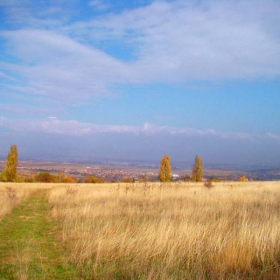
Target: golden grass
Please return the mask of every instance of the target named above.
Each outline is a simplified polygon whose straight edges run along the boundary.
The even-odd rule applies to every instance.
[[[59,223],[62,228],[61,239],[70,249],[69,260],[80,267],[85,279],[197,279],[224,279],[230,277],[241,279],[246,278],[274,279],[280,276],[279,268],[280,260],[280,182],[247,183],[215,183],[213,189],[207,189],[202,184],[186,183],[161,184],[157,183],[139,184],[115,184],[85,185],[56,188],[50,191],[49,201],[53,206],[52,215]]]

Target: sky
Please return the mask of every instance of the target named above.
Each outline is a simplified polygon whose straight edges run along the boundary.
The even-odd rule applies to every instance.
[[[0,0],[0,157],[5,158],[11,144],[17,144],[20,159],[89,160],[105,159],[126,160],[158,160],[167,153],[172,161],[192,162],[198,153],[205,164],[231,164],[267,166],[280,166],[280,0],[274,0],[127,0]]]

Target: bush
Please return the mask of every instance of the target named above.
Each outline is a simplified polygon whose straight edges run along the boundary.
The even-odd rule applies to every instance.
[[[75,179],[71,177],[64,177],[64,178],[60,180],[60,182],[65,183],[76,183],[77,182],[76,179]]]
[[[35,181],[38,182],[48,182],[46,183],[53,182],[51,183],[57,182],[57,177],[53,175],[52,175],[48,172],[42,172],[38,174],[35,177]]]
[[[31,183],[35,181],[36,180],[32,177],[27,177],[23,180],[27,183]]]
[[[84,181],[86,183],[104,183],[104,180],[99,178],[95,176],[91,176],[87,177]]]
[[[18,173],[14,181],[14,182],[21,183],[25,182],[25,178],[21,176],[19,176]]]

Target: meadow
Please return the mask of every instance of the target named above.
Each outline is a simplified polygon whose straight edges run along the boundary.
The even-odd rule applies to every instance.
[[[183,183],[80,184],[0,184],[0,194],[8,195],[7,185],[21,195],[21,201],[28,201],[36,188],[40,195],[46,197],[46,202],[49,206],[47,212],[51,220],[52,233],[56,244],[62,248],[58,253],[64,255],[59,258],[64,264],[70,265],[75,272],[59,279],[280,279],[280,182],[228,182],[214,183],[214,187],[209,189],[201,183]],[[10,219],[11,207],[3,221]],[[22,202],[18,202],[13,206],[17,209]],[[42,273],[47,270],[41,265]],[[31,277],[25,279],[37,279]]]

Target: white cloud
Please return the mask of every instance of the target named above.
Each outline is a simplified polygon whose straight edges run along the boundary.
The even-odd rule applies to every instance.
[[[1,32],[0,35],[8,39],[10,43],[12,51],[23,60],[22,65],[12,65],[8,63],[2,63],[2,67],[10,71],[13,69],[18,74],[20,74],[27,79],[27,84],[17,89],[36,95],[46,96],[56,99],[67,99],[71,98],[80,99],[84,99],[101,96],[109,93],[108,88],[112,83],[125,79],[127,69],[126,65],[103,52],[81,44],[65,36],[57,34],[53,32],[38,30],[19,30],[17,31],[11,31]],[[12,91],[14,86],[9,86]]]
[[[75,120],[61,120],[53,116],[45,119],[37,120],[21,120],[9,119],[1,117],[0,120],[0,128],[5,129],[9,128],[10,129],[17,132],[26,132],[30,131],[64,135],[75,135],[79,136],[100,133],[119,133],[121,134],[126,133],[140,135],[138,134],[151,135],[167,134],[170,135],[183,135],[197,137],[214,137],[222,139],[231,139],[251,141],[260,139],[260,135],[253,135],[249,133],[243,133],[223,132],[212,129],[200,130],[202,129],[182,128],[167,126],[160,126],[147,122],[140,126],[116,125],[103,125],[79,122]],[[278,135],[269,133],[262,136],[265,138],[272,138],[276,140],[280,139]]]
[[[119,40],[134,46],[136,60],[132,64],[131,78],[140,82],[183,82],[195,79],[204,80],[231,79],[269,77],[279,77],[280,71],[280,20],[277,16],[280,12],[280,4],[276,1],[261,2],[247,1],[219,1],[203,2],[199,6],[191,2],[173,1],[171,2],[155,2],[148,6],[117,14],[113,14],[87,22],[82,22],[73,25],[73,29],[82,30],[93,39],[108,41]]]
[[[39,96],[54,102],[61,101],[68,105],[87,102],[94,98],[111,94],[111,89],[114,84],[178,83],[182,83],[194,80],[220,80],[268,78],[280,77],[280,4],[277,0],[259,1],[202,1],[199,5],[196,1],[155,1],[146,6],[117,13],[112,12],[89,20],[71,23],[64,19],[56,19],[54,15],[60,8],[56,5],[48,8],[48,16],[43,17],[40,13],[40,5],[34,9],[25,2],[21,5],[11,4],[5,0],[2,5],[9,8],[10,13],[16,15],[13,9],[23,9],[29,20],[25,23],[23,18],[18,21],[20,29],[0,32],[0,36],[6,40],[6,50],[0,65],[0,76],[5,82],[1,83],[9,93],[21,93],[31,96]],[[122,60],[112,51],[108,54],[102,48],[109,42],[113,49],[115,44],[130,48],[133,57],[124,56]],[[95,6],[102,5],[106,2],[96,0],[89,3]],[[71,12],[65,16],[71,18]],[[37,29],[29,29],[35,25]],[[10,83],[12,78],[14,83]]]

